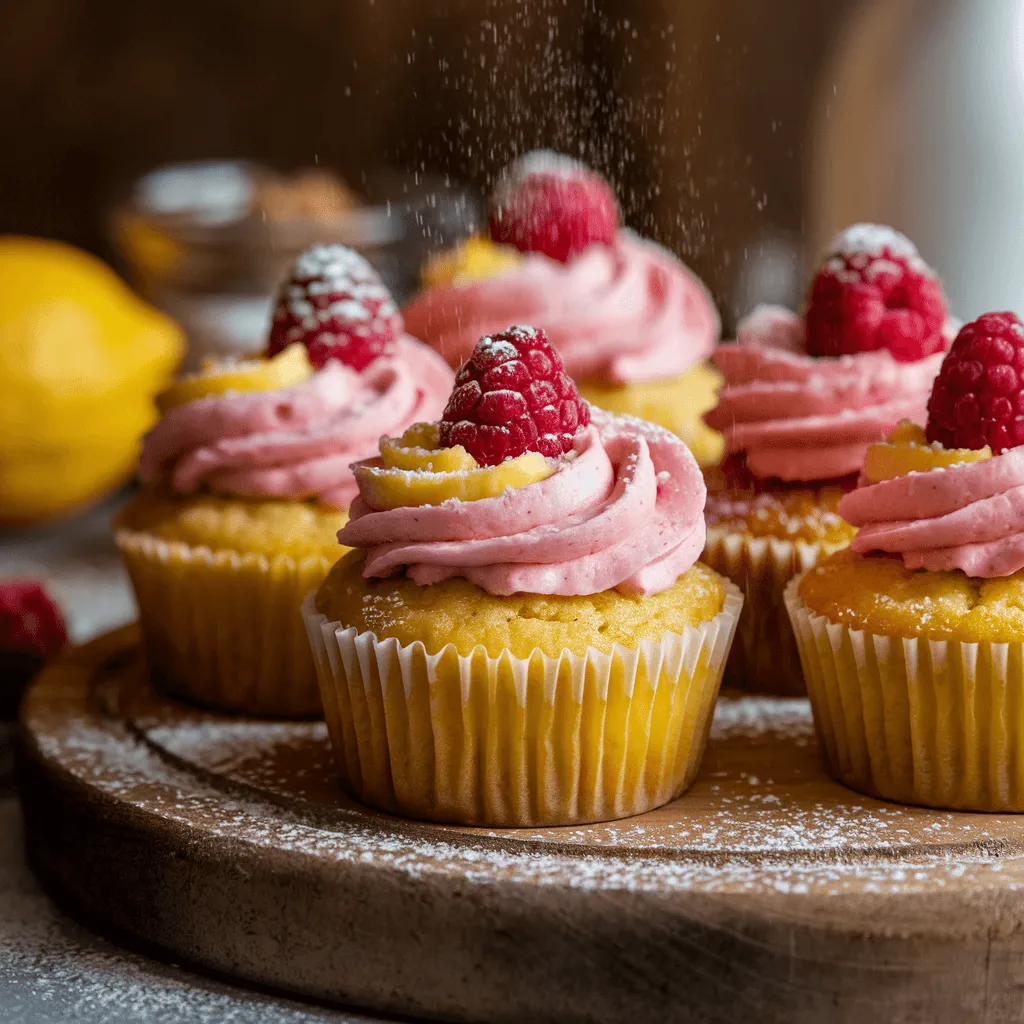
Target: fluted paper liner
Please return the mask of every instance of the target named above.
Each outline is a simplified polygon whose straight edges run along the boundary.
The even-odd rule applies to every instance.
[[[792,620],[824,761],[831,775],[854,790],[884,799],[945,809],[996,812],[1024,812],[1024,643],[974,643],[882,636],[835,623],[809,609],[798,594],[799,577],[786,589],[786,604]]]
[[[784,600],[785,589],[794,576],[807,570],[835,551],[845,547],[847,543],[812,543],[769,537],[756,537],[734,530],[709,526],[702,561],[735,583],[744,595],[744,605],[735,641],[725,670],[724,684],[749,692],[785,696],[803,696],[805,689],[797,648]]]
[[[141,532],[119,528],[115,535],[135,592],[147,658],[155,679],[168,691],[208,706],[262,716],[287,717],[318,717],[322,714],[316,675],[301,614],[302,600],[322,583],[333,563],[320,554],[299,560],[287,555],[264,556],[166,541]]]
[[[584,656],[565,651],[555,658],[535,649],[529,657],[490,656],[482,646],[462,656],[452,644],[431,655],[420,641],[406,646],[326,620],[309,597],[303,609],[316,664],[327,723],[343,784],[358,800],[385,810],[419,818],[464,824],[514,826],[573,824],[626,817],[654,808],[680,795],[693,782],[702,756],[716,696],[742,603],[738,590],[728,583],[725,605],[713,620],[630,650],[616,645],[609,655],[590,648]]]

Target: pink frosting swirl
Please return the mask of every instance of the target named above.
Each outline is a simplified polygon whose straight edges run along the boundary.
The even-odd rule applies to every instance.
[[[403,309],[407,329],[428,342],[455,367],[468,359],[478,339],[519,322],[542,327],[565,362],[567,373],[575,379],[598,379],[613,383],[664,378],[681,373],[710,354],[719,338],[720,321],[712,299],[700,280],[669,251],[628,231],[620,231],[614,246],[594,245],[566,265],[539,254],[527,254],[521,267],[485,281],[424,291]]]
[[[850,547],[858,553],[881,552],[900,555],[907,568],[935,571],[961,570],[972,577],[990,578],[1008,575],[1024,568],[1024,449],[1016,448],[988,460],[908,475],[874,484],[867,484],[844,496],[839,507],[840,515],[860,529]]]
[[[375,453],[380,436],[401,434],[413,422],[438,419],[453,386],[453,372],[433,351],[409,336],[398,339],[394,356],[379,358],[359,374],[335,360],[300,385],[269,392],[237,392],[208,397],[170,409],[144,439],[138,474],[147,483],[167,475],[174,490],[188,495],[203,487],[227,496],[300,500],[315,498],[328,507],[346,509],[358,492],[350,465]]]
[[[364,576],[384,578],[404,566],[412,581],[424,585],[461,576],[492,594],[588,595],[615,588],[627,593],[655,593],[668,588],[697,561],[705,542],[704,506],[706,491],[701,473],[690,451],[672,434],[631,417],[612,417],[595,410],[593,424],[578,436],[573,453],[550,478],[488,499],[374,511],[359,497],[352,504],[350,521],[338,534],[341,544],[368,549]]]
[[[835,358],[812,358],[803,352],[803,320],[794,313],[775,307],[760,307],[739,326],[737,344],[719,346],[712,359],[726,379],[716,408],[704,416],[707,423],[724,434],[728,453],[744,452],[748,470],[755,476],[793,482],[812,482],[845,476],[860,470],[869,443],[882,440],[901,419],[924,420],[931,387],[945,353],[940,352],[912,364],[897,361],[885,350]]]

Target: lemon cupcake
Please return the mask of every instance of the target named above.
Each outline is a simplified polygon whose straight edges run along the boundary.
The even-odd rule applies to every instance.
[[[506,172],[495,193],[489,239],[473,238],[427,267],[423,291],[403,310],[410,330],[437,349],[455,368],[468,358],[477,339],[519,319],[545,329],[586,399],[605,410],[642,417],[674,431],[689,445],[701,464],[714,464],[722,454],[722,438],[703,423],[700,416],[714,405],[720,376],[706,362],[720,335],[720,322],[713,301],[700,280],[669,251],[620,227],[618,204],[609,186],[600,176],[567,157],[540,151],[515,162]]]
[[[433,352],[402,332],[378,344],[382,323],[365,261],[342,247],[324,247],[302,256],[284,290],[291,307],[303,312],[297,291],[313,292],[303,335],[290,325],[292,343],[269,358],[213,365],[172,385],[157,399],[163,417],[145,438],[138,471],[144,487],[119,516],[115,534],[135,591],[148,659],[155,676],[172,692],[214,707],[261,715],[312,716],[321,713],[317,684],[300,614],[301,600],[319,585],[340,553],[335,537],[357,488],[349,465],[375,451],[378,438],[441,411],[452,381],[451,369]]]
[[[870,447],[860,487],[841,501],[840,512],[860,529],[849,551],[834,555],[788,588],[787,597],[825,759],[831,774],[854,789],[883,798],[950,809],[1024,812],[1024,447],[1024,426],[1017,411],[1024,400],[1024,327],[1013,314],[988,314],[963,329],[943,365],[930,402],[927,431],[904,424],[889,442]]]
[[[758,692],[795,696],[803,692],[802,672],[782,596],[791,577],[848,544],[856,531],[838,514],[840,498],[854,486],[869,443],[882,440],[901,419],[922,420],[929,392],[951,335],[941,283],[906,238],[887,228],[860,224],[839,235],[814,280],[803,317],[777,307],[760,307],[739,326],[737,344],[719,346],[713,358],[726,380],[717,406],[705,419],[724,434],[728,454],[722,466],[708,472],[707,545],[703,560],[741,586],[747,601],[726,675],[727,684]]]
[[[589,411],[540,330],[519,327],[483,339],[461,372],[441,423],[416,427],[402,439],[382,441],[380,457],[354,467],[361,492],[338,540],[357,549],[340,560],[304,608],[342,783],[356,798],[385,810],[432,820],[496,826],[556,825],[624,817],[659,805],[683,793],[696,774],[741,598],[732,585],[696,561],[703,545],[704,484],[693,456],[673,434],[638,420]]]

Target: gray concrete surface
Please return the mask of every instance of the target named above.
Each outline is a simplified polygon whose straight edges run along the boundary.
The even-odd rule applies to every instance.
[[[125,951],[96,936],[57,910],[37,884],[23,856],[20,812],[11,782],[11,728],[0,722],[0,1024],[308,1024],[370,1024],[381,1019],[319,1007],[253,992]],[[0,577],[27,576],[43,579],[64,611],[72,639],[79,643],[133,619],[134,604],[110,534],[110,522],[117,503],[110,503],[79,519],[12,536],[0,536]]]

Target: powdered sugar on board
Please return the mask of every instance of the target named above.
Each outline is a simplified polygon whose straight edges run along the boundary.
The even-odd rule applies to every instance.
[[[345,797],[336,785],[325,730],[321,723],[257,723],[218,718],[153,697],[129,658],[97,691],[109,707],[130,708],[131,726],[86,708],[68,708],[66,683],[48,696],[37,692],[29,710],[42,758],[56,762],[103,795],[187,828],[213,843],[221,839],[398,871],[411,878],[453,872],[468,883],[506,879],[528,884],[660,892],[676,890],[811,893],[935,891],[969,882],[972,886],[1016,889],[1024,877],[1015,819],[907,808],[862,798],[823,778],[806,701],[723,700],[701,776],[691,792],[667,807],[627,821],[558,829],[502,830],[466,829],[403,821],[366,810]]]

